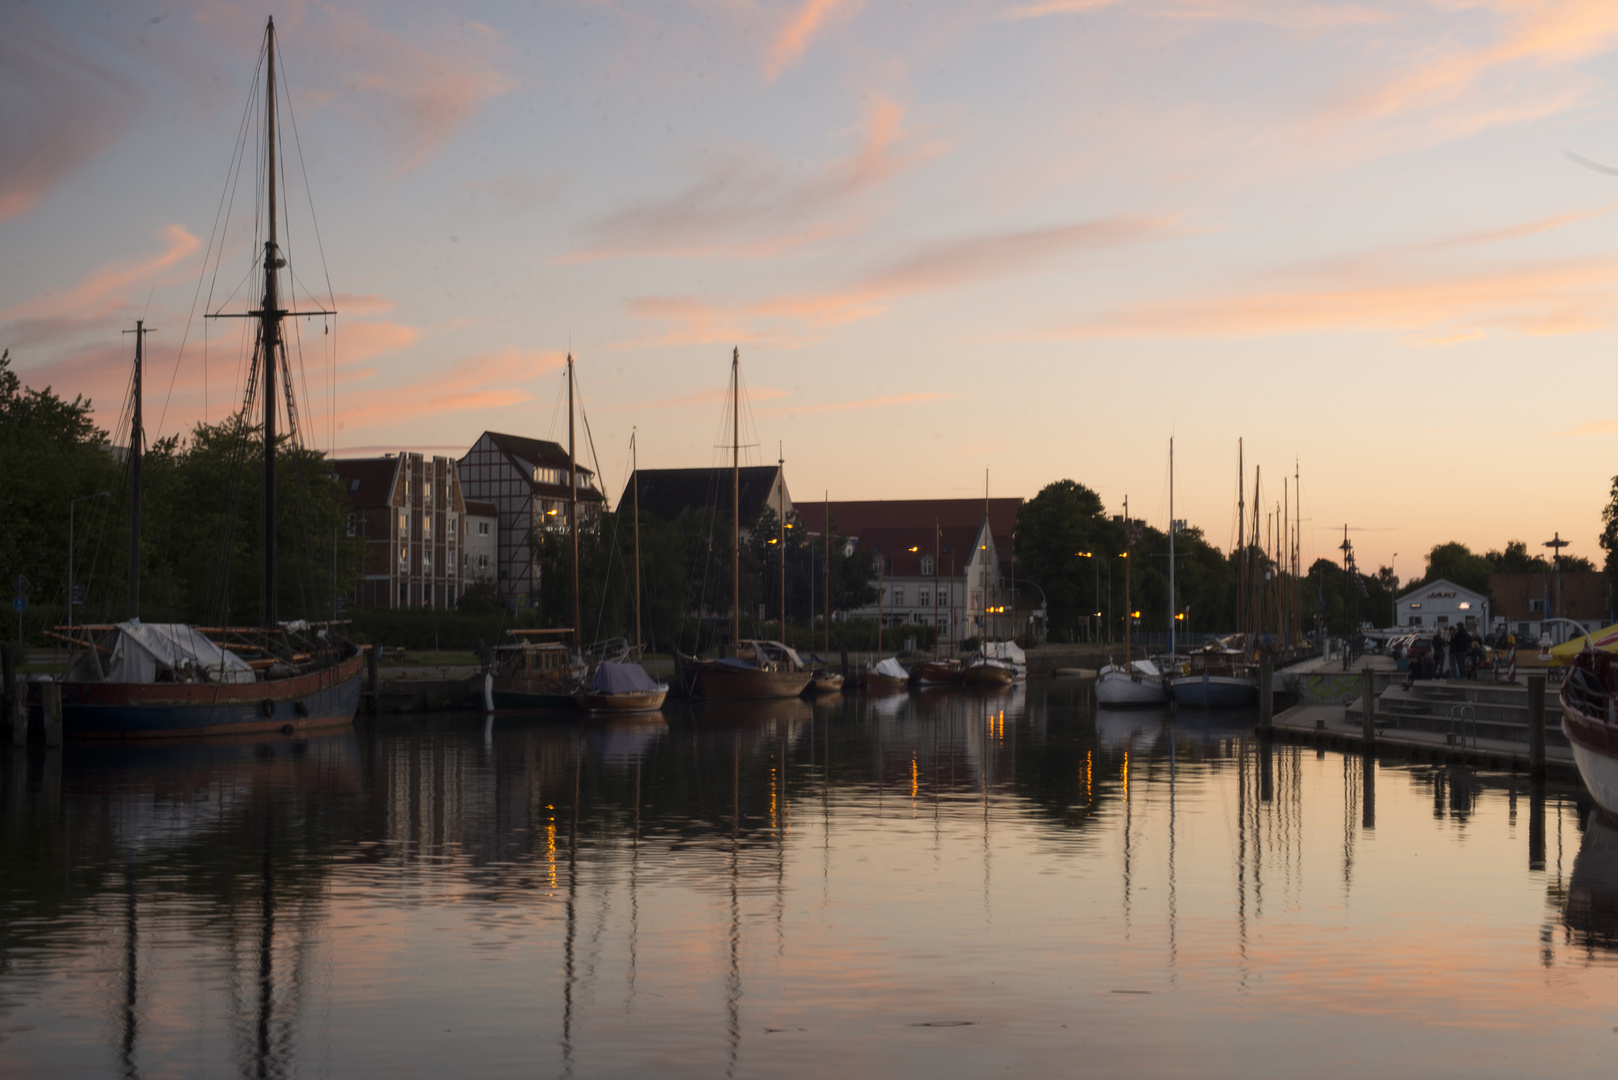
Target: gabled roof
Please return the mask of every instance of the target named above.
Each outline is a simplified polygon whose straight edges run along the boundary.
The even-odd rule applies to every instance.
[[[648,469],[638,470],[640,512],[653,514],[665,520],[672,520],[688,509],[715,510],[719,518],[728,520],[730,515],[732,475],[729,467],[687,469]],[[781,467],[771,465],[740,468],[740,520],[744,525],[756,519],[771,491]],[[632,474],[617,505],[620,511],[626,511],[633,507],[637,474]]]
[[[935,532],[930,524],[924,527],[869,528],[859,532],[857,546],[875,550],[881,558],[891,560],[891,576],[922,576],[922,558],[935,553]],[[974,558],[980,538],[981,523],[973,526],[954,526],[941,528],[937,539],[939,560],[936,575],[947,578],[952,572],[959,577]]]
[[[829,504],[837,532],[846,535],[858,535],[871,528],[915,527],[927,529],[929,538],[935,521],[942,527],[979,527],[985,512],[985,499],[952,499],[833,501]],[[1002,544],[1013,534],[1017,514],[1024,501],[1020,496],[987,499],[991,530]],[[825,523],[824,502],[816,501],[799,504],[796,508],[800,519],[811,533],[823,533]]]
[[[391,505],[396,477],[402,458],[329,459],[328,464],[339,479],[350,506],[356,508]]]
[[[465,513],[471,516],[498,517],[498,509],[494,503],[485,501],[464,499]]]
[[[1448,591],[1486,601],[1488,597],[1459,585],[1447,579],[1436,579],[1412,589],[1397,597],[1396,602],[1402,602],[1411,598],[1422,598],[1435,591]]]
[[[508,455],[527,465],[526,471],[539,467],[566,469],[570,468],[570,459],[565,449],[554,442],[495,432],[485,432],[494,445]],[[593,472],[580,464],[577,469],[581,476],[594,476]]]

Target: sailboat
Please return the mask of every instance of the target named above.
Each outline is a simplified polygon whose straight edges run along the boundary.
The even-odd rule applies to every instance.
[[[587,712],[613,714],[654,712],[661,708],[669,691],[668,684],[654,680],[639,662],[641,643],[640,612],[639,498],[638,449],[633,436],[631,446],[634,483],[633,506],[634,573],[633,580],[634,630],[633,659],[604,659],[591,670],[587,680],[573,695],[576,703]]]
[[[867,663],[863,678],[863,686],[867,693],[892,693],[908,690],[910,675],[895,657],[882,657],[883,596],[885,592],[883,581],[883,557],[878,549],[876,556],[878,576],[878,590],[875,657]]]
[[[568,389],[569,529],[572,558],[572,628],[507,630],[506,640],[493,650],[486,681],[491,711],[528,712],[572,711],[580,705],[575,695],[584,687],[589,668],[581,656],[578,523],[578,475],[575,443],[574,362],[570,352],[566,361]],[[573,640],[571,648],[564,639],[571,636]]]
[[[1166,704],[1170,698],[1169,683],[1159,668],[1151,659],[1131,660],[1131,628],[1133,623],[1130,593],[1130,559],[1126,558],[1126,583],[1125,592],[1126,620],[1125,639],[1126,653],[1124,666],[1109,663],[1098,670],[1095,691],[1098,705],[1114,707],[1157,705]],[[1170,587],[1170,658],[1174,653],[1173,630],[1174,603],[1173,599],[1174,535],[1173,508],[1173,447],[1170,440],[1170,506],[1169,545]],[[1132,538],[1126,498],[1125,505],[1126,551]]]
[[[341,635],[339,624],[280,620],[277,599],[276,507],[277,387],[293,385],[283,374],[287,359],[281,324],[284,317],[332,313],[283,310],[280,273],[287,265],[280,246],[275,194],[282,182],[277,169],[275,28],[271,19],[266,27],[265,211],[262,254],[263,292],[258,309],[219,316],[249,318],[257,324],[252,371],[262,397],[263,493],[262,610],[258,628],[199,628],[181,624],[144,624],[139,617],[139,574],[140,452],[144,438],[139,401],[143,327],[137,323],[135,396],[130,450],[132,545],[128,619],[117,624],[59,627],[56,634],[72,648],[62,688],[63,730],[70,737],[134,738],[269,732],[285,733],[351,724],[358,706],[363,653]],[[289,426],[296,432],[289,398]]]
[[[740,634],[740,560],[739,375],[739,349],[733,349],[731,380],[731,407],[733,424],[732,505],[732,616],[731,635],[734,646],[733,655],[714,660],[700,660],[695,657],[681,656],[679,661],[693,675],[696,696],[709,699],[761,699],[796,698],[811,682],[811,673],[791,647],[780,641],[742,640]]]
[[[1257,666],[1250,651],[1252,639],[1250,623],[1255,617],[1246,604],[1246,594],[1257,576],[1249,568],[1252,545],[1245,542],[1245,481],[1240,439],[1238,449],[1238,533],[1237,540],[1239,613],[1238,618],[1238,635],[1190,653],[1182,670],[1171,678],[1172,693],[1177,704],[1203,708],[1234,708],[1255,706],[1258,701]],[[1255,481],[1255,519],[1258,495]]]

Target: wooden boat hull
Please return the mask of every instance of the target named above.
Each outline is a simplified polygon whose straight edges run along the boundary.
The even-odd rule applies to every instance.
[[[812,694],[826,694],[839,692],[844,688],[845,680],[841,674],[819,671],[812,673],[810,682],[806,692]]]
[[[661,709],[668,694],[668,686],[661,686],[658,690],[617,693],[605,693],[582,691],[574,695],[574,701],[580,707],[592,713],[603,714],[623,714],[653,712]]]
[[[1008,669],[989,665],[974,665],[965,669],[962,676],[962,685],[980,689],[996,689],[1010,686],[1014,680],[1014,673]]]
[[[864,681],[864,688],[867,693],[895,693],[909,691],[909,679],[877,674],[873,672],[865,674]]]
[[[1562,729],[1570,743],[1576,765],[1587,789],[1598,805],[1610,814],[1618,816],[1618,712],[1615,708],[1615,696],[1609,684],[1614,675],[1609,654],[1582,653],[1578,656],[1561,689]]]
[[[496,712],[533,712],[576,711],[579,707],[572,687],[553,680],[495,676],[490,694]]]
[[[62,684],[63,732],[68,738],[136,739],[268,733],[289,734],[351,725],[359,705],[364,654],[357,654],[332,666],[286,679],[245,684],[68,682]]]
[[[746,668],[732,665],[708,663],[699,668],[696,675],[696,688],[698,696],[712,700],[756,700],[798,697],[810,683],[811,675],[808,671],[784,671]]]
[[[959,665],[939,662],[931,662],[920,665],[915,671],[914,678],[919,685],[928,686],[958,686],[962,684],[963,671]]]

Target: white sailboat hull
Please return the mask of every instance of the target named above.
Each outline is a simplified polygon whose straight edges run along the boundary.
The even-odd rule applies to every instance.
[[[1098,672],[1096,687],[1096,697],[1098,704],[1106,706],[1159,705],[1167,703],[1170,699],[1169,687],[1161,676],[1154,677],[1108,665]]]

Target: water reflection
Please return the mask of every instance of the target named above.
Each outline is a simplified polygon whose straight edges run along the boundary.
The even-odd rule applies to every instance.
[[[1314,1024],[1321,1015],[1396,1026],[1431,989],[1391,976],[1407,953],[1424,971],[1464,968],[1477,936],[1530,944],[1534,966],[1613,947],[1611,841],[1582,826],[1574,800],[1509,776],[1377,761],[1254,739],[1251,713],[1096,712],[1068,686],[1038,683],[1000,694],[849,695],[817,702],[674,704],[660,715],[571,724],[431,715],[315,740],[6,754],[0,771],[0,1058],[20,1074],[381,1072],[773,1074],[959,1071],[963,1052],[1048,1073],[1084,1053],[1100,1067],[1184,1071],[1204,1059],[1189,1046],[1235,1039],[1228,1015],[1259,1003],[1280,1022]],[[1431,911],[1431,896],[1464,906],[1475,897],[1535,896],[1546,921],[1525,923],[1510,905]],[[1513,977],[1513,1010],[1549,1009],[1530,981]],[[1150,996],[1177,993],[1175,1031],[1166,1039]],[[1428,1037],[1424,1029],[1398,1027],[1348,1049]],[[1438,864],[1478,884],[1463,895],[1428,876]],[[1560,873],[1563,830],[1580,852],[1564,891]],[[1519,793],[1530,818],[1518,839]]]

